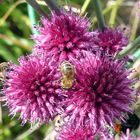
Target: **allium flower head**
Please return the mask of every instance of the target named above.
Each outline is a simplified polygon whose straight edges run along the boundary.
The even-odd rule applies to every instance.
[[[107,140],[113,137],[108,133],[108,131],[107,130],[102,128],[98,129],[98,131],[94,132],[90,125],[89,126],[89,122],[86,122],[86,124],[82,126],[77,126],[79,127],[74,126],[77,124],[68,124],[63,126],[58,134],[57,139],[58,140],[94,140],[98,139],[103,140]]]
[[[89,125],[81,126],[79,126],[79,127],[75,129],[75,126],[73,125],[67,125],[63,126],[63,127],[58,136],[57,140],[94,140],[94,134],[92,130]]]
[[[90,32],[88,32],[89,23],[87,19],[83,18],[78,15],[75,14],[70,11],[67,12],[63,10],[61,10],[59,14],[56,14],[54,11],[52,14],[50,18],[51,19],[42,18],[41,23],[42,21],[42,26],[40,27],[38,27],[40,34],[33,37],[36,42],[37,40],[36,48],[35,46],[35,51],[42,49],[47,53],[51,55],[53,54],[55,56],[56,60],[62,62],[63,60],[67,60],[71,57],[76,57],[76,56],[81,50],[85,50],[89,49],[90,44],[92,36]]]
[[[20,118],[22,119],[22,123],[24,124],[28,121],[32,123],[38,122],[40,123],[44,122],[48,122],[49,120],[54,118],[57,113],[57,106],[60,100],[61,100],[58,94],[59,86],[57,83],[57,80],[58,76],[56,72],[55,64],[45,57],[45,55],[40,56],[36,56],[30,55],[32,56],[25,57],[21,57],[19,60],[19,65],[12,65],[11,68],[12,70],[7,73],[8,77],[8,78],[5,82],[4,93],[7,99],[7,103],[11,113],[11,115],[15,115],[16,113],[20,113]]]
[[[65,116],[68,116],[70,122],[75,123],[79,126],[80,125],[84,125],[85,121],[89,121],[91,126],[96,130],[97,129],[102,125],[105,126],[105,124],[107,124],[113,126],[113,122],[115,118],[119,118],[119,119],[123,120],[123,113],[127,112],[131,112],[131,107],[129,106],[133,103],[134,99],[135,91],[130,87],[133,83],[134,81],[127,78],[130,72],[130,71],[126,70],[124,65],[124,61],[112,60],[113,59],[106,56],[102,57],[95,56],[87,51],[85,58],[80,59],[79,61],[75,60],[73,60],[73,64],[75,65],[76,70],[76,74],[75,76],[76,82],[72,90],[68,92],[69,97],[65,102],[66,107],[65,112]]]
[[[115,28],[117,29],[113,28],[105,28],[107,29],[102,30],[104,31],[98,30],[93,31],[93,43],[99,47],[99,49],[100,49],[110,54],[113,54],[119,51],[128,44],[128,38],[125,36],[124,35],[122,31],[120,30],[122,29]]]

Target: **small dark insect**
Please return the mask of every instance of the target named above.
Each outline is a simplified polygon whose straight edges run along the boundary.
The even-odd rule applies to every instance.
[[[121,126],[121,131],[125,133],[126,133],[126,130],[129,129],[131,130],[129,131],[135,130],[139,127],[140,123],[140,120],[136,114],[130,114],[129,112],[128,116],[128,120],[127,118],[126,122],[122,123]]]
[[[130,37],[130,35],[131,27],[128,25],[121,25],[120,28],[125,36]]]

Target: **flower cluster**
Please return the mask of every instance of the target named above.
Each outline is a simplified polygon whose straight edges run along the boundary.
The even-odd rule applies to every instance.
[[[124,120],[125,113],[132,112],[131,106],[135,99],[135,91],[132,87],[134,80],[129,80],[128,75],[132,72],[125,68],[126,60],[124,59],[117,60],[114,56],[114,54],[119,52],[128,42],[127,38],[117,29],[107,28],[101,31],[98,30],[94,31],[89,31],[89,21],[69,11],[67,12],[61,9],[60,13],[53,12],[50,19],[42,18],[41,22],[42,26],[36,27],[40,33],[39,35],[34,35],[33,38],[36,42],[36,44],[31,55],[19,59],[19,65],[12,65],[9,71],[7,71],[7,78],[6,78],[3,91],[6,98],[8,106],[12,115],[19,113],[23,123],[29,122],[33,124],[37,122],[42,123],[47,123],[55,118],[58,114],[61,115],[64,120],[67,119],[58,136],[58,140],[91,140],[95,138],[98,130],[100,131],[100,135],[103,140],[108,137],[105,133],[106,126],[114,127],[113,126],[115,119]],[[63,61],[70,62],[65,65],[63,74],[61,70],[61,65]],[[65,82],[69,82],[73,85],[66,89],[61,86],[67,83]],[[71,76],[71,64],[73,68],[74,75]]]

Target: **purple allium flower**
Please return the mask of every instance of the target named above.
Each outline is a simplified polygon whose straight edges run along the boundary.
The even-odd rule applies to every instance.
[[[67,125],[63,126],[63,127],[58,136],[57,140],[94,140],[94,132],[93,134],[92,130],[89,125],[81,126],[80,126],[77,128],[76,129],[74,125]]]
[[[42,123],[42,122],[46,122],[46,124],[49,120],[54,118],[57,113],[57,108],[58,104],[61,100],[57,92],[58,92],[59,88],[58,79],[58,74],[56,73],[56,69],[55,64],[46,57],[42,54],[41,56],[33,56],[33,55],[25,57],[21,57],[19,60],[19,65],[12,65],[11,68],[12,70],[7,73],[8,78],[5,82],[4,93],[7,99],[7,103],[10,110],[10,114],[14,116],[16,113],[20,113],[20,118],[22,119],[22,123],[24,124],[28,121],[32,123],[33,124],[37,122]]]
[[[107,140],[111,138],[112,138],[112,137],[107,130],[102,128],[98,129],[98,131],[94,132],[90,125],[89,126],[89,122],[85,122],[87,123],[83,126],[80,126],[76,127],[75,124],[67,124],[63,126],[58,134],[57,139],[58,140],[92,140],[96,139]]]
[[[122,48],[128,44],[128,38],[124,36],[123,31],[120,30],[122,29],[115,28],[117,29],[111,28],[105,28],[107,29],[102,30],[104,31],[98,30],[93,31],[93,43],[99,47],[99,49],[103,50],[108,53],[111,54],[113,54],[121,50],[122,50]]]
[[[88,20],[79,16],[75,14],[70,11],[67,12],[63,10],[59,13],[60,14],[52,13],[50,19],[42,18],[41,23],[42,21],[42,26],[40,27],[38,27],[40,34],[33,37],[34,39],[37,43],[35,48],[35,52],[43,49],[47,54],[54,55],[56,60],[57,61],[61,62],[70,58],[73,57],[75,58],[78,53],[82,50],[88,50],[91,45],[90,46],[91,42],[92,35],[89,31],[88,33],[89,24]]]
[[[89,121],[91,126],[96,130],[96,129],[100,128],[101,125],[105,126],[105,124],[109,124],[109,125],[113,126],[113,122],[115,118],[120,118],[118,119],[124,120],[124,115],[123,113],[127,112],[131,112],[131,107],[129,106],[133,103],[135,95],[135,92],[132,87],[130,87],[134,82],[134,80],[132,80],[128,79],[128,75],[130,74],[130,71],[126,70],[124,61],[116,60],[115,61],[110,58],[106,56],[102,57],[98,56],[94,56],[94,55],[88,52],[86,52],[85,58],[81,58],[78,62],[76,59],[72,61],[75,66],[76,72],[75,77],[76,81],[74,86],[72,90],[67,93],[69,97],[68,97],[64,103],[66,107],[64,117],[69,117],[69,122],[74,123],[78,126],[84,125],[86,121]]]

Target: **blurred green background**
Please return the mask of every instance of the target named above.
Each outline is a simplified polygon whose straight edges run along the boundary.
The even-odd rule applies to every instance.
[[[35,30],[32,28],[34,24],[39,24],[39,19],[40,19],[39,15],[35,12],[35,16],[31,20],[32,16],[31,13],[31,9],[24,0],[1,0],[0,3],[0,62],[11,61],[17,63],[18,58],[22,55],[26,55],[30,53],[32,48],[34,44],[33,40],[31,38],[31,34],[35,33]],[[109,26],[115,27],[120,26],[118,27],[125,28],[125,33],[129,38],[130,41],[133,41],[136,37],[140,35],[140,18],[138,14],[140,15],[140,7],[138,7],[138,0],[101,0],[102,4],[103,12],[105,16],[106,22]],[[1,102],[0,109],[0,140],[41,140],[45,139],[45,137],[48,127],[45,125],[39,127],[34,127],[31,131],[29,123],[24,126],[20,126],[20,120],[18,120],[18,116],[12,119],[8,114],[8,108],[3,106],[5,104]],[[58,4],[63,7],[67,8],[67,5],[71,6],[75,10],[76,8],[78,12],[81,11],[81,15],[87,15],[92,23],[91,29],[97,28],[97,20],[95,16],[95,12],[93,11],[94,7],[92,0],[57,0]],[[135,61],[140,58],[140,46],[138,46],[134,49],[132,49],[130,53],[135,57]],[[49,10],[46,6],[44,2],[40,0],[38,0],[43,9],[49,14]]]

